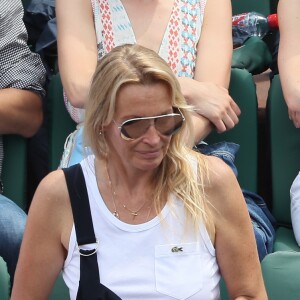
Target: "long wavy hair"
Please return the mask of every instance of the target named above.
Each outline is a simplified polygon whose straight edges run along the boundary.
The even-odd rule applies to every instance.
[[[208,222],[207,213],[207,205],[204,182],[207,182],[207,168],[202,155],[195,155],[194,151],[187,145],[193,134],[193,126],[191,122],[191,108],[186,102],[182,94],[179,82],[167,63],[155,52],[139,45],[119,45],[102,58],[98,63],[91,84],[89,99],[86,108],[84,127],[84,137],[85,145],[91,148],[96,157],[104,159],[109,150],[103,134],[99,135],[103,128],[112,122],[114,115],[117,95],[120,88],[127,84],[136,84],[147,85],[155,83],[163,83],[169,88],[172,99],[172,106],[180,109],[185,119],[183,126],[179,132],[171,138],[168,150],[162,162],[157,171],[155,178],[154,203],[157,214],[162,210],[164,196],[173,194],[183,201],[189,219],[197,226],[200,220]],[[191,156],[197,160],[197,173],[191,162]]]

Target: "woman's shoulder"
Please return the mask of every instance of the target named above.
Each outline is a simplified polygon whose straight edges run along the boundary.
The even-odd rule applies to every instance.
[[[239,187],[236,176],[230,166],[227,165],[222,159],[215,156],[209,155],[205,155],[197,152],[196,156],[198,156],[198,161],[203,161],[199,168],[204,168],[207,176],[203,176],[204,180],[206,180],[205,185],[207,187],[207,191],[212,191],[215,193],[222,194],[232,187]]]
[[[211,155],[202,154],[202,153],[197,152],[193,155],[195,155],[197,161],[203,161],[202,166],[198,166],[201,168],[205,168],[210,182],[213,183],[216,181],[219,182],[219,179],[225,177],[224,179],[228,178],[229,179],[236,178],[234,173],[230,166],[227,165],[221,158]]]
[[[39,205],[46,206],[50,209],[60,207],[64,205],[69,201],[68,192],[65,179],[64,172],[61,170],[56,170],[51,172],[46,176],[43,179],[40,183],[36,191],[33,199],[33,203],[39,202]]]

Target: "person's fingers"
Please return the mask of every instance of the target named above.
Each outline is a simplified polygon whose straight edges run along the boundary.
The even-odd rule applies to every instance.
[[[226,131],[226,127],[224,123],[221,119],[218,119],[213,122],[212,123],[214,124],[215,128],[218,133],[222,133]]]
[[[218,116],[210,119],[210,120],[214,125],[215,126],[218,133],[221,133],[226,131],[235,127],[235,125],[239,122],[239,118],[235,111],[229,106],[226,111],[217,115]]]
[[[232,109],[238,117],[239,115],[240,117],[241,111],[238,105],[232,100],[230,103]]]
[[[292,116],[292,120],[294,124],[294,125],[296,128],[300,128],[300,113],[298,112],[294,112]]]
[[[239,121],[239,118],[240,114],[236,114],[236,110],[235,112],[232,108],[229,108],[227,111],[227,116],[231,119],[233,123],[233,127],[229,127],[230,129],[234,127]],[[226,122],[225,124],[227,124]],[[223,120],[224,122],[224,119]]]
[[[291,110],[292,109],[288,109],[288,116],[289,118],[293,123],[296,128],[300,128],[300,112]]]
[[[291,121],[293,120],[293,111],[290,109],[288,109],[288,116]]]

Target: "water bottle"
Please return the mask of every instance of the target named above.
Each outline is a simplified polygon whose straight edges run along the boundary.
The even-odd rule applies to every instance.
[[[255,12],[250,12],[246,13],[238,14],[232,17],[232,27],[233,47],[235,48],[243,44],[246,40],[248,38],[252,36],[257,36],[261,38],[261,39],[272,29],[278,28],[277,14],[272,14],[266,17],[262,14]]]

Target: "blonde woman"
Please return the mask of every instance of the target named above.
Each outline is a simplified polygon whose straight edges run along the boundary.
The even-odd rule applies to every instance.
[[[190,149],[185,142],[192,136],[191,113],[181,92],[179,83],[167,63],[153,51],[138,45],[123,45],[115,48],[99,62],[94,75],[86,111],[84,136],[87,144],[95,153],[69,169],[55,171],[45,178],[38,189],[31,206],[17,270],[12,299],[46,299],[57,276],[61,269],[72,300],[79,299],[220,299],[219,283],[221,275],[225,278],[231,299],[267,299],[260,268],[253,231],[245,202],[235,176],[229,167],[218,158],[205,156]],[[83,198],[80,191],[87,188],[87,199]],[[79,179],[80,173],[84,180]]]

